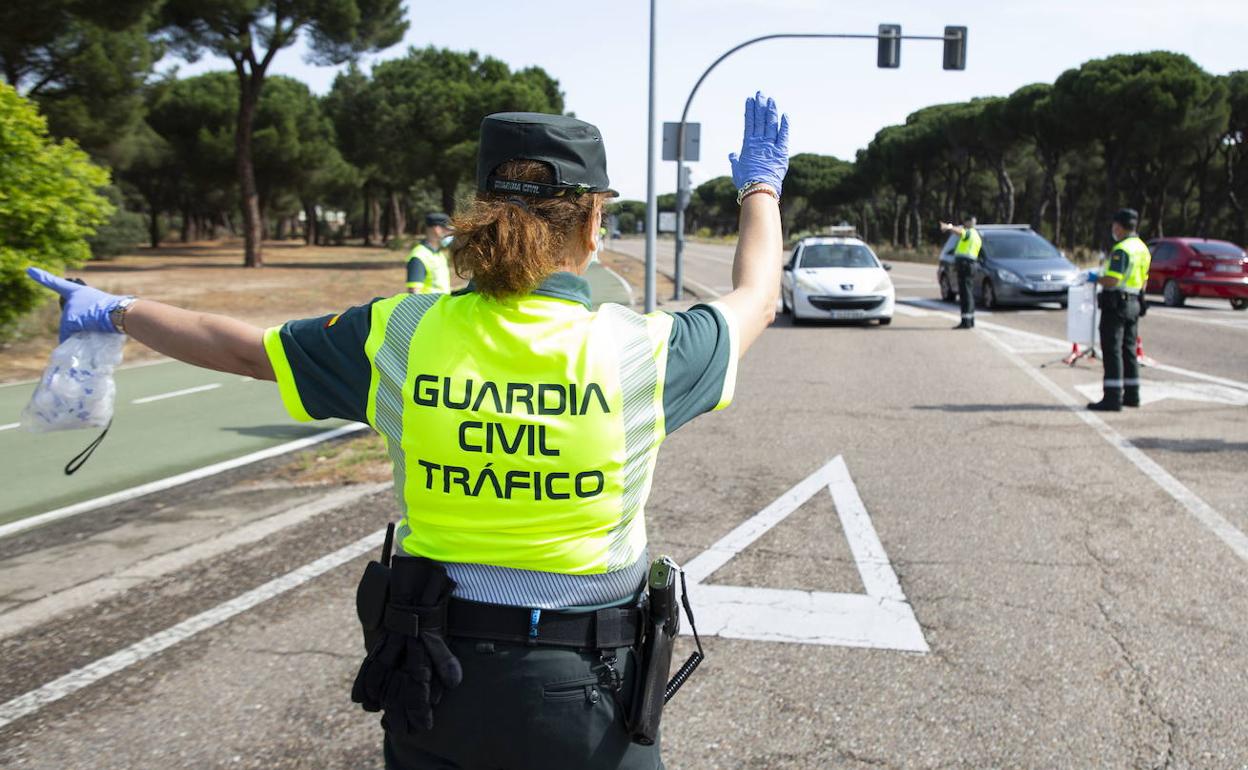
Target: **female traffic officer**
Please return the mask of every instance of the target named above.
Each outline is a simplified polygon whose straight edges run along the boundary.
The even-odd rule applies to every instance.
[[[376,636],[352,694],[370,710],[383,709],[386,766],[397,768],[651,768],[662,767],[658,747],[632,743],[624,724],[636,674],[637,595],[648,568],[644,511],[659,446],[666,435],[703,412],[725,407],[732,397],[737,360],[773,319],[782,251],[778,200],[788,161],[788,123],[761,93],[746,101],[743,150],[729,157],[742,208],[731,293],[685,312],[641,315],[614,304],[591,310],[588,283],[581,277],[597,247],[604,201],[610,196],[603,143],[596,127],[568,117],[526,113],[488,115],[481,125],[476,202],[455,219],[454,266],[470,285],[456,294],[401,294],[321,318],[293,321],[266,331],[233,319],[105,293],[31,269],[32,277],[66,297],[62,334],[83,330],[127,333],[161,353],[199,366],[276,381],[285,407],[297,419],[343,418],[366,422],[386,438],[401,516],[395,539],[399,549],[377,612]]]

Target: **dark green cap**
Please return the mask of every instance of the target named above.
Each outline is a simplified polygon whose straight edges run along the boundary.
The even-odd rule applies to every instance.
[[[1112,217],[1112,221],[1124,227],[1133,229],[1138,225],[1139,215],[1136,210],[1129,208],[1123,208],[1116,212]]]
[[[439,212],[426,213],[424,220],[425,227],[440,226],[450,226],[450,218],[447,214]]]
[[[605,148],[599,130],[591,124],[566,116],[537,113],[510,112],[487,115],[481,123],[477,171],[478,191],[490,193],[550,198],[571,194],[606,193],[614,197],[619,194],[611,189],[607,174]],[[501,165],[511,160],[530,160],[544,163],[553,170],[554,184],[548,184],[504,179],[493,174]]]

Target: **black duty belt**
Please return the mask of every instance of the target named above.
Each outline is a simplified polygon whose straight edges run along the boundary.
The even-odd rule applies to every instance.
[[[643,625],[640,610],[620,607],[577,613],[514,607],[452,599],[447,607],[447,628],[450,636],[472,638],[537,646],[554,646],[585,649],[609,649],[636,645]]]

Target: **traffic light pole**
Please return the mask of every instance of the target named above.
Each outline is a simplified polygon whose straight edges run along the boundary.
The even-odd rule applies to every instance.
[[[777,39],[860,39],[881,40],[884,34],[794,33],[781,33],[762,36],[748,40],[728,50],[711,63],[695,83],[685,103],[678,126],[676,152],[677,177],[674,288],[673,300],[683,299],[683,257],[685,236],[684,229],[684,210],[688,203],[690,194],[684,173],[685,155],[685,138],[688,115],[694,97],[705,79],[725,59],[740,50],[754,44]],[[936,36],[910,35],[892,35],[893,40],[937,40],[945,42],[959,42],[965,44],[965,27],[960,32],[947,28],[946,35]],[[653,253],[650,245],[649,214],[647,225],[648,253]]]

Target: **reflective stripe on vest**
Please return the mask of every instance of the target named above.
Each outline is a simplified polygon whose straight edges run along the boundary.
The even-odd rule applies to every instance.
[[[1107,268],[1105,272],[1106,276],[1117,278],[1121,283],[1112,290],[1123,290],[1133,293],[1140,293],[1146,285],[1149,270],[1151,265],[1151,253],[1144,241],[1137,236],[1132,235],[1115,244],[1111,251],[1111,255],[1115,252],[1120,250],[1127,254],[1129,261],[1124,274]]]
[[[982,239],[976,228],[967,228],[959,239],[954,251],[955,257],[960,257],[974,259],[978,259],[982,245]]]
[[[445,562],[478,564],[572,575],[595,575],[633,566],[646,550],[644,507],[664,429],[662,397],[671,316],[664,313],[642,316],[617,305],[605,305],[595,314],[577,302],[534,295],[502,302],[469,293],[460,295],[407,295],[374,302],[372,327],[365,349],[372,366],[368,420],[384,437],[395,470],[396,490],[403,517],[398,539],[405,552]]]
[[[434,253],[424,242],[420,242],[410,253],[409,259],[419,259],[426,269],[424,280],[415,286],[416,293],[438,293],[443,294],[450,293],[450,270],[446,255],[446,249],[441,249]]]

